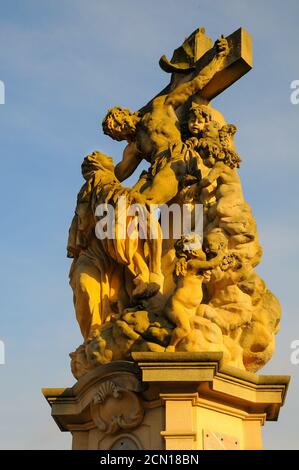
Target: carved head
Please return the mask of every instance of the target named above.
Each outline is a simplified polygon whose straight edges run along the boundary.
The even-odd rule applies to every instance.
[[[110,109],[107,114],[102,123],[103,130],[104,134],[109,135],[113,139],[118,141],[127,140],[131,140],[135,133],[136,129],[136,124],[138,120],[138,115],[130,111],[129,109],[121,107],[115,107]]]
[[[202,133],[202,137],[207,139],[215,141],[218,144],[220,144],[219,132],[221,128],[221,127],[217,121],[213,120],[211,120],[205,125],[203,130]]]
[[[218,228],[214,228],[216,229],[211,230],[206,236],[204,240],[204,249],[208,257],[209,258],[216,255],[225,250],[228,246],[228,238],[225,234],[222,229]]]
[[[211,111],[209,107],[205,105],[199,104],[193,102],[188,115],[188,129],[191,134],[196,136],[200,135],[208,123],[212,122],[212,115]]]
[[[114,178],[114,164],[112,158],[98,151],[94,151],[94,152],[88,155],[84,160],[81,166],[82,175],[86,181],[94,175],[96,171],[101,170],[103,173],[112,174]]]
[[[202,249],[202,245],[200,237],[195,233],[191,233],[181,237],[175,244],[175,249],[177,258],[194,259],[196,258],[204,261],[206,260],[206,256]]]
[[[203,279],[203,283],[209,283],[211,279],[212,275],[212,270],[203,270],[202,273]]]
[[[234,143],[233,138],[237,130],[236,126],[232,124],[227,124],[221,127],[219,134],[221,143],[225,147],[234,150]]]

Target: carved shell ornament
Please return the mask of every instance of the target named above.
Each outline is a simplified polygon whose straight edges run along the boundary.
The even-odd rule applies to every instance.
[[[102,431],[107,434],[112,434],[122,430],[129,430],[139,425],[142,421],[144,413],[141,401],[138,395],[132,391],[117,385],[112,380],[107,380],[101,384],[98,390],[94,396],[91,405],[91,416],[96,426]]]
[[[111,397],[118,398],[120,397],[120,390],[118,386],[112,382],[111,381],[107,381],[103,383],[102,383],[98,391],[95,395],[92,401],[96,404],[100,403],[98,404],[104,403],[107,398],[111,396]]]

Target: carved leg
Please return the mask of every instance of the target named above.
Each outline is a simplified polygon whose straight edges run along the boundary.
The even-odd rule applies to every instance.
[[[101,307],[101,275],[99,271],[88,257],[80,256],[75,265],[70,280],[70,284],[73,290],[73,297],[77,320],[79,324],[81,332],[85,340],[87,339],[93,327],[100,326],[103,322],[103,312],[100,311]]]

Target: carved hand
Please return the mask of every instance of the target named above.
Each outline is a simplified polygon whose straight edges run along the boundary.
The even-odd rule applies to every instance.
[[[184,196],[184,201],[186,202],[190,201],[194,201],[198,200],[200,195],[201,189],[200,185],[197,183],[196,183],[186,188],[186,190]]]
[[[139,192],[134,190],[133,189],[130,193],[131,201],[132,203],[137,204],[143,205],[146,206],[147,202],[147,200],[145,196]]]
[[[200,188],[204,188],[210,186],[213,182],[215,180],[211,180],[208,176],[204,178],[200,181],[199,186]]]
[[[229,48],[228,43],[224,36],[222,34],[220,38],[216,40],[215,44],[217,57],[219,58],[226,57],[229,53]]]

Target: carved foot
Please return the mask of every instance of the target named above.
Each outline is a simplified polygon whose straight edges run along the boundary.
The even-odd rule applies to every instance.
[[[160,286],[156,283],[153,282],[147,283],[143,281],[139,278],[135,278],[133,282],[134,282],[135,286],[136,286],[132,293],[133,295],[134,300],[150,298],[158,293]]]

